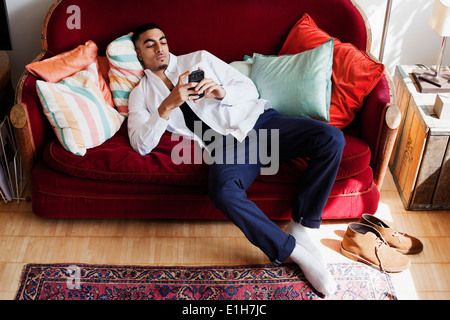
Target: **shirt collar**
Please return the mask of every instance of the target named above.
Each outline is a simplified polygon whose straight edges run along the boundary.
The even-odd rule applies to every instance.
[[[170,58],[169,60],[169,64],[166,70],[166,72],[168,72],[172,73],[176,72],[177,62],[177,57],[171,53],[169,53]]]

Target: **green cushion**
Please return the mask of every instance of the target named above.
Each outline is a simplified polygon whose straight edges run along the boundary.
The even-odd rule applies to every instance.
[[[261,98],[269,100],[273,107],[282,114],[289,116],[300,116],[313,118],[324,121],[329,122],[329,111],[331,95],[331,88],[332,84],[331,80],[333,57],[334,41],[332,38],[316,48],[293,55],[273,56],[266,56],[255,53],[253,56],[253,64],[251,73],[251,77],[258,89]]]

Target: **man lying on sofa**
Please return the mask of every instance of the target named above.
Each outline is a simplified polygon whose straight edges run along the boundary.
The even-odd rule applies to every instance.
[[[231,137],[237,141],[233,149],[249,140],[248,134],[251,130],[258,136],[264,132],[278,134],[277,144],[280,160],[298,158],[310,159],[307,168],[298,184],[298,197],[292,212],[292,219],[284,232],[274,223],[251,201],[247,199],[246,191],[260,172],[264,164],[260,161],[249,161],[254,151],[251,147],[246,147],[244,153],[246,162],[238,161],[239,153],[235,155],[234,161],[218,161],[212,164],[209,171],[209,195],[217,208],[240,228],[250,242],[260,248],[275,265],[279,265],[289,257],[299,265],[308,280],[317,291],[326,295],[334,294],[336,287],[334,280],[328,272],[319,251],[307,233],[320,227],[322,212],[336,177],[345,142],[342,132],[334,127],[313,119],[283,116],[271,107],[267,100],[260,99],[257,89],[251,80],[221,60],[204,50],[180,56],[170,54],[167,40],[161,28],[154,24],[146,24],[137,28],[133,35],[133,39],[138,57],[145,67],[145,75],[130,95],[128,127],[131,144],[136,151],[143,155],[150,153],[166,130],[183,137],[196,140],[203,148],[209,142],[195,129],[200,123],[206,129],[223,136],[224,141]],[[198,69],[204,70],[205,78],[199,82],[187,82],[189,74]],[[256,143],[267,142],[263,139],[256,139]]]

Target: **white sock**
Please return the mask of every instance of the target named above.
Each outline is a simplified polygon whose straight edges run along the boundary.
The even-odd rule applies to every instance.
[[[325,268],[309,251],[300,244],[296,242],[296,245],[290,257],[294,262],[298,264],[304,274],[306,278],[315,289],[321,293],[325,295],[331,295],[335,293],[337,289],[336,283],[329,272]]]
[[[293,220],[291,220],[286,228],[285,233],[290,234],[294,237],[297,243],[298,243],[308,250],[321,264],[325,266],[325,263],[320,251],[314,244],[309,234],[308,235],[308,230],[312,230],[298,223]]]

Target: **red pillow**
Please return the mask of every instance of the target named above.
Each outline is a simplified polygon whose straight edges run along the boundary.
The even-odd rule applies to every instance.
[[[357,112],[362,106],[365,98],[375,86],[378,82],[385,69],[384,65],[375,61],[368,56],[367,53],[358,49],[350,43],[343,43],[338,39],[334,38],[335,43],[333,60],[332,75],[332,91],[330,107],[330,124],[341,129],[345,127],[352,122]],[[278,55],[291,54],[295,54],[312,49],[322,44],[332,37],[319,28],[308,14],[304,14],[290,32],[282,48]]]

